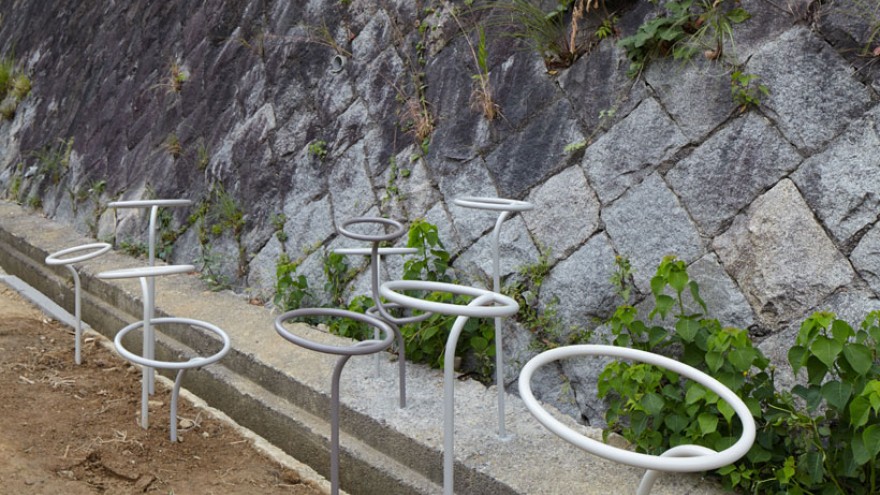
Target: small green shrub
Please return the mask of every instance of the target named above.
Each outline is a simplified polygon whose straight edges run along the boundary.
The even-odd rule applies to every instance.
[[[310,155],[322,161],[327,157],[328,153],[327,145],[326,141],[320,140],[313,140],[308,146],[308,151]]]
[[[19,73],[14,76],[11,87],[11,93],[14,97],[19,102],[28,96],[31,90],[31,79],[25,74]]]
[[[303,274],[298,275],[295,273],[301,262],[301,260],[291,261],[287,254],[282,253],[276,265],[276,284],[274,300],[275,305],[282,311],[287,311],[300,308],[314,301],[314,296],[309,287],[307,278]]]
[[[739,107],[739,111],[743,112],[751,107],[756,107],[760,105],[761,99],[769,94],[769,90],[766,85],[755,83],[760,77],[754,74],[747,74],[737,70],[731,72],[731,94],[734,101]]]

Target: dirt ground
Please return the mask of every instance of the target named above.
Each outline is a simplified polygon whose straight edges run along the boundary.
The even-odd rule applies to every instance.
[[[162,493],[167,494],[283,494],[310,495],[324,493],[308,480],[257,452],[231,427],[181,399],[178,413],[181,443],[171,444],[168,429],[170,390],[158,384],[150,409],[150,429],[145,431],[139,426],[140,372],[99,344],[96,337],[87,337],[83,346],[83,365],[73,364],[73,330],[47,319],[10,289],[0,283],[0,456],[0,493],[51,495]]]

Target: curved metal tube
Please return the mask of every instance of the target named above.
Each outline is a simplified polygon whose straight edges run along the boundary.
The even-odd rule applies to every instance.
[[[513,299],[503,295],[482,289],[439,282],[401,280],[385,282],[379,289],[380,294],[388,300],[400,305],[431,312],[458,316],[451,329],[446,344],[444,354],[444,402],[443,483],[445,495],[452,495],[454,484],[454,359],[458,339],[469,317],[500,317],[513,315],[519,310],[519,306]],[[465,306],[421,300],[396,292],[406,290],[442,291],[458,295],[466,295],[476,297]]]
[[[81,364],[81,347],[82,331],[81,308],[81,285],[78,273],[73,266],[73,264],[89,260],[105,253],[110,250],[112,246],[107,243],[91,243],[61,250],[49,255],[45,259],[46,265],[55,266],[62,265],[66,267],[71,274],[74,282],[74,301],[76,325],[75,328],[75,362],[77,365]],[[86,253],[71,257],[65,257],[65,256],[82,252],[86,250]]]
[[[192,205],[192,201],[188,199],[149,199],[147,200],[130,200],[109,202],[107,207],[116,209],[125,208],[150,208],[150,214],[148,234],[148,263],[150,267],[155,266],[156,251],[156,226],[159,207],[175,207]],[[155,380],[153,368],[146,368],[145,377],[147,381],[149,394],[153,394],[155,390]],[[145,355],[151,358],[155,355],[154,339],[150,339],[145,345]],[[155,301],[155,281],[151,277],[147,282],[147,286],[151,300]],[[145,327],[145,334],[153,335],[149,329]],[[154,314],[151,308],[149,319],[153,318]]]
[[[144,304],[143,315],[144,338],[143,343],[143,357],[147,359],[153,359],[155,354],[155,335],[151,323],[154,319],[155,307],[155,286],[151,283],[156,276],[187,273],[195,270],[194,265],[163,265],[113,270],[99,273],[97,277],[103,279],[139,278],[142,291]],[[154,393],[154,369],[147,365],[143,370],[142,386],[145,394],[150,395]]]
[[[199,368],[217,362],[228,353],[231,348],[231,341],[227,334],[218,327],[206,322],[188,318],[170,317],[152,319],[152,324],[185,324],[211,332],[219,336],[223,343],[222,349],[208,357],[196,357],[184,362],[178,362],[158,361],[152,357],[140,356],[127,350],[121,340],[130,332],[141,327],[146,328],[145,321],[134,322],[120,330],[114,339],[114,344],[118,353],[124,358],[145,368],[175,369],[179,370],[172,390],[170,420],[170,438],[172,442],[177,442],[177,408],[179,392],[184,371],[188,369]],[[145,380],[142,384],[141,409],[141,425],[144,429],[148,428],[148,390]],[[143,276],[140,281],[145,285]]]
[[[337,229],[341,234],[354,239],[371,242],[371,248],[342,248],[333,250],[339,254],[367,255],[371,256],[371,296],[375,305],[367,310],[367,314],[386,321],[395,334],[398,351],[399,407],[406,408],[406,374],[405,345],[399,326],[410,323],[422,321],[428,318],[430,314],[417,315],[409,317],[399,318],[395,317],[389,313],[378,295],[379,275],[379,266],[381,255],[402,254],[413,254],[419,251],[414,248],[397,248],[379,247],[380,242],[396,240],[405,233],[405,228],[401,223],[391,219],[376,217],[357,217],[346,221]],[[354,233],[348,228],[358,224],[378,224],[382,226],[390,226],[395,229],[390,233],[378,235]],[[380,357],[377,352],[375,359],[377,376],[380,368]],[[374,330],[374,339],[379,339],[378,330]]]
[[[500,272],[500,251],[499,247],[501,226],[510,214],[530,210],[534,208],[532,204],[527,202],[502,198],[484,197],[468,197],[457,198],[452,203],[463,207],[493,211],[498,211],[499,213],[493,232],[492,254],[493,258],[493,292],[501,293]],[[504,370],[503,335],[501,318],[495,318],[496,380],[496,386],[498,394],[498,435],[503,439],[507,438],[505,427],[505,399]]]
[[[731,464],[746,454],[753,444],[756,436],[756,426],[751,413],[743,401],[728,388],[712,377],[690,366],[667,357],[639,350],[622,347],[603,345],[575,345],[548,350],[532,358],[522,369],[519,379],[519,390],[523,401],[533,416],[554,434],[583,450],[612,461],[649,470],[668,472],[695,472],[711,470]],[[577,356],[607,356],[647,363],[673,371],[706,387],[732,406],[743,426],[743,432],[739,440],[730,447],[720,452],[708,452],[698,447],[670,451],[668,456],[655,456],[619,449],[577,433],[548,413],[535,398],[531,391],[530,380],[536,369],[550,362]],[[656,475],[648,471],[642,484],[649,490]],[[647,494],[640,488],[639,495]],[[680,455],[697,456],[684,458]]]
[[[670,448],[670,449],[659,455],[662,457],[691,457],[715,454],[717,451],[702,446],[689,444],[685,444]],[[657,470],[647,470],[643,477],[641,482],[637,490],[636,495],[649,495],[654,484],[661,472]]]
[[[277,317],[275,321],[275,329],[284,339],[306,349],[329,354],[339,355],[332,377],[331,386],[331,495],[338,495],[340,482],[339,477],[339,413],[340,403],[339,384],[343,368],[351,356],[362,355],[379,352],[389,347],[395,335],[387,323],[375,317],[346,310],[329,308],[302,308],[287,312]],[[311,341],[293,334],[284,327],[284,323],[289,320],[307,316],[325,316],[350,318],[370,325],[384,334],[384,338],[380,340],[367,340],[356,343],[350,346],[334,346]]]

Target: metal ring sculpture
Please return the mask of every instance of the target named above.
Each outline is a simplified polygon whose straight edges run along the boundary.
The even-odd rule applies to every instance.
[[[178,370],[172,392],[170,411],[170,441],[177,442],[177,407],[180,388],[184,372],[188,369],[199,368],[216,362],[227,354],[231,347],[230,339],[226,333],[216,326],[203,321],[186,318],[172,317],[152,319],[151,324],[186,324],[212,332],[221,338],[223,345],[219,351],[208,357],[195,357],[183,362],[172,362],[160,361],[139,356],[127,350],[122,343],[122,339],[131,331],[145,326],[145,321],[138,321],[125,327],[117,333],[114,343],[118,353],[128,360],[145,367]],[[142,422],[141,426],[146,429],[148,425],[148,399],[147,388],[142,386],[141,408]]]
[[[61,250],[49,255],[45,259],[45,264],[52,266],[64,265],[72,275],[74,282],[74,301],[76,323],[75,332],[75,362],[77,365],[81,364],[81,339],[82,333],[81,310],[81,288],[80,279],[77,271],[72,265],[92,259],[105,253],[110,250],[112,246],[107,243],[91,243]],[[66,256],[81,253],[77,256],[65,257]]]
[[[484,197],[474,197],[468,196],[456,199],[452,203],[462,207],[492,211],[499,211],[499,216],[494,227],[492,248],[493,262],[493,291],[497,293],[501,292],[500,275],[500,260],[499,248],[500,230],[503,223],[510,214],[530,210],[534,208],[532,204],[527,202],[502,198]],[[506,439],[505,422],[504,424],[505,410],[504,363],[502,326],[500,318],[495,318],[495,327],[496,371],[496,386],[498,394],[498,436]]]
[[[165,265],[113,270],[99,273],[97,277],[103,279],[114,279],[139,278],[143,296],[143,319],[136,325],[144,328],[142,349],[144,361],[154,360],[155,355],[155,334],[151,324],[154,319],[155,297],[155,290],[154,277],[159,276],[187,273],[195,270],[194,265]],[[154,392],[154,382],[147,378],[153,376],[154,367],[144,364],[142,382],[142,427],[147,429],[147,397]]]
[[[346,310],[329,308],[302,308],[287,312],[277,317],[275,321],[275,329],[284,339],[301,347],[318,352],[340,356],[334,369],[331,385],[331,495],[337,495],[339,491],[339,413],[340,391],[339,383],[343,368],[351,356],[362,355],[379,352],[389,347],[395,335],[389,325],[381,320],[367,315]],[[353,345],[340,347],[318,343],[293,334],[284,327],[284,323],[289,320],[308,316],[324,316],[348,318],[368,324],[384,334],[384,338],[380,340],[367,340],[359,342]]]
[[[595,455],[623,464],[648,470],[638,490],[637,495],[647,495],[659,472],[696,472],[716,469],[733,463],[747,453],[755,441],[756,425],[748,408],[740,398],[720,382],[697,369],[675,360],[645,351],[622,347],[603,345],[575,345],[548,350],[532,358],[522,369],[519,378],[519,389],[523,402],[534,417],[554,434],[580,448]],[[739,440],[728,448],[720,452],[696,445],[684,445],[676,447],[659,456],[638,453],[616,448],[577,433],[544,410],[532,393],[530,383],[532,376],[537,369],[546,364],[558,360],[578,356],[606,356],[637,361],[667,369],[696,382],[711,390],[732,407],[743,425],[743,431]]]
[[[150,208],[150,216],[148,234],[148,256],[149,266],[155,266],[156,252],[156,237],[158,210],[161,207],[173,207],[188,206],[192,204],[192,201],[187,199],[150,199],[146,200],[132,200],[116,201],[108,203],[108,207],[116,209],[125,208]],[[146,367],[144,370],[144,379],[147,381],[150,394],[154,393],[154,373],[152,367]],[[154,281],[151,277],[148,281],[148,285],[150,292],[150,297],[155,301],[155,288]],[[147,351],[151,359],[154,355],[154,341],[148,342]],[[146,325],[145,327],[145,333],[153,334]]]
[[[454,433],[454,360],[457,341],[469,317],[488,318],[498,318],[514,315],[520,308],[512,298],[497,293],[482,289],[440,282],[398,280],[383,283],[379,290],[379,294],[392,302],[402,306],[427,312],[458,316],[451,329],[444,352],[444,440],[443,448],[444,495],[453,495]],[[405,295],[398,292],[410,290],[441,292],[476,297],[467,305],[433,302]]]
[[[379,264],[381,255],[396,255],[413,254],[419,252],[414,248],[387,248],[378,246],[379,242],[393,241],[404,235],[406,229],[401,223],[394,220],[378,217],[358,217],[345,221],[338,229],[341,234],[352,239],[366,241],[371,243],[371,248],[340,248],[333,251],[339,254],[364,255],[371,255],[371,293],[374,305],[367,310],[367,314],[385,321],[395,333],[398,355],[399,395],[399,408],[406,408],[405,347],[399,325],[422,321],[429,317],[430,313],[421,314],[409,317],[395,317],[387,310],[398,308],[400,306],[383,304],[378,294],[379,278]],[[377,224],[381,226],[391,226],[394,230],[390,233],[377,235],[363,234],[351,231],[350,227],[359,224]],[[379,369],[379,353],[376,357],[377,374]],[[374,331],[374,338],[378,339],[378,331]]]

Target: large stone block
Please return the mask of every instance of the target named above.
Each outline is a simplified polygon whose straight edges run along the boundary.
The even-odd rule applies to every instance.
[[[607,318],[612,313],[618,299],[615,294],[615,289],[610,280],[614,267],[615,253],[606,234],[600,233],[591,238],[588,242],[565,259],[556,264],[543,282],[540,291],[540,299],[545,306],[553,297],[558,298],[557,314],[566,326],[575,325],[585,328],[594,327],[596,318]]]
[[[478,158],[468,162],[449,161],[441,162],[435,162],[435,167],[438,171],[438,182],[439,188],[451,215],[454,228],[458,235],[460,244],[469,245],[479,237],[492,228],[494,222],[489,220],[485,211],[458,206],[453,203],[455,199],[466,196],[485,197],[497,197],[498,193],[481,159]]]
[[[328,180],[328,186],[333,207],[333,219],[338,224],[351,217],[361,215],[369,209],[379,204],[373,190],[364,159],[364,142],[359,142],[348,149],[335,163]]]
[[[607,127],[629,114],[646,95],[644,83],[638,79],[633,79],[626,75],[628,64],[624,50],[618,47],[614,40],[609,39],[602,42],[590,52],[578,60],[569,68],[561,72],[557,82],[574,107],[576,116],[583,122],[590,133],[596,133],[600,125]]]
[[[538,260],[538,252],[529,234],[525,224],[519,216],[514,216],[502,224],[499,236],[499,252],[500,276],[504,278],[516,272],[521,267],[535,264]],[[493,272],[493,259],[492,248],[494,236],[490,231],[478,240],[469,248],[460,254],[455,263],[456,267],[459,271],[465,271],[471,279],[492,281]],[[497,216],[497,212],[480,211],[486,224],[494,227]]]
[[[730,219],[758,195],[794,169],[802,159],[795,150],[767,121],[756,113],[749,113],[734,120],[707,140],[667,173],[666,179],[705,234],[713,236],[725,228]]]
[[[834,50],[805,27],[797,26],[784,33],[776,40],[766,44],[748,62],[746,71],[760,76],[760,81],[770,89],[769,95],[763,98],[762,106],[777,123],[784,136],[800,149],[809,152],[817,150],[827,143],[847,125],[850,120],[861,115],[870,102],[870,95],[867,89],[853,77],[852,70]]]
[[[698,142],[728,118],[733,112],[736,105],[731,96],[729,67],[697,56],[689,63],[683,65],[680,61],[669,58],[658,60],[650,64],[645,74],[646,81],[653,88],[663,105],[690,141]]]
[[[650,279],[664,256],[672,254],[689,263],[702,256],[705,251],[700,237],[692,221],[675,196],[658,174],[652,174],[640,184],[634,187],[614,203],[603,210],[601,214],[608,234],[620,255],[630,259],[634,272],[633,276],[637,286],[643,291],[648,291]]]
[[[543,246],[551,249],[551,255],[554,260],[567,256],[573,249],[582,244],[597,230],[599,222],[599,203],[597,197],[588,184],[581,168],[577,166],[571,166],[532,191],[528,199],[534,206],[532,210],[521,213],[529,229]]]
[[[876,293],[880,293],[880,227],[875,223],[873,227],[864,235],[850,255],[850,260],[853,266],[860,275]]]
[[[527,190],[536,185],[564,165],[566,158],[564,151],[565,145],[584,139],[578,123],[573,114],[571,106],[565,98],[548,104],[543,112],[533,115],[523,129],[500,144],[486,159],[486,166],[494,178],[502,195],[506,197],[515,198],[522,197]]]
[[[626,189],[639,182],[652,173],[660,163],[669,159],[689,141],[678,127],[654,99],[649,98],[644,101],[624,119],[586,149],[582,165],[590,181],[604,205],[623,195]]]
[[[855,275],[847,260],[837,249],[816,221],[794,184],[786,179],[752,203],[746,212],[737,217],[728,231],[716,238],[713,245],[726,269],[742,288],[760,323],[771,330],[787,325],[832,292],[852,282]]]
[[[844,246],[850,246],[854,236],[868,225],[876,221],[880,202],[878,195],[880,188],[880,107],[876,107],[864,118],[853,122],[844,134],[832,142],[826,150],[806,160],[792,176],[808,204],[837,241]]]

